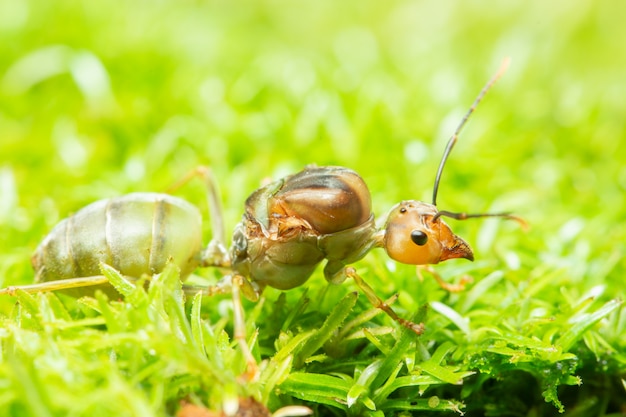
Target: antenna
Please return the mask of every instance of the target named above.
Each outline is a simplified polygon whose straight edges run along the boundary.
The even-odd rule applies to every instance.
[[[462,212],[458,213],[446,211],[438,211],[433,217],[432,222],[436,221],[440,217],[447,217],[452,218],[458,220],[464,220],[472,218],[498,217],[513,220],[519,223],[524,231],[529,229],[528,223],[522,218],[507,212],[501,213],[484,213],[470,214]]]
[[[448,142],[438,168],[433,190],[433,195],[432,204],[436,207],[436,199],[440,181],[445,164],[452,149],[456,143],[459,135],[469,118],[488,91],[504,73],[508,67],[511,59],[508,57],[503,60],[503,62],[498,70],[487,83],[480,92],[451,137]]]

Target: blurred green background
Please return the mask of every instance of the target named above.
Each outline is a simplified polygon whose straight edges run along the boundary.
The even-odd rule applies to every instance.
[[[439,207],[453,211],[512,211],[528,220],[531,230],[523,233],[516,224],[494,220],[453,223],[454,230],[474,246],[477,258],[488,266],[498,263],[515,283],[551,275],[549,290],[537,289],[537,296],[557,311],[561,302],[591,294],[601,301],[623,297],[625,275],[626,105],[626,3],[587,0],[468,2],[410,1],[181,1],[91,2],[3,0],[0,4],[0,286],[32,282],[29,256],[43,236],[63,217],[96,199],[137,191],[161,191],[197,165],[210,165],[220,183],[229,233],[242,215],[245,198],[267,178],[278,178],[311,163],[348,166],[359,172],[371,188],[375,213],[380,217],[401,198],[430,201],[435,173],[444,145],[478,92],[506,56],[512,65],[474,113],[447,165],[438,196]],[[205,209],[200,183],[179,192]],[[11,311],[12,300],[0,300],[1,312]]]
[[[532,226],[530,234],[519,233],[513,225],[497,239],[479,239],[478,256],[493,250],[526,255],[529,268],[541,262],[568,269],[572,279],[590,280],[589,287],[608,279],[621,286],[623,269],[626,169],[624,129],[626,55],[624,51],[626,5],[619,2],[561,1],[454,2],[414,1],[371,2],[351,1],[285,2],[281,1],[77,2],[4,1],[0,3],[0,284],[29,281],[29,254],[56,221],[95,199],[133,191],[161,191],[197,164],[211,165],[221,184],[229,231],[239,219],[245,198],[265,178],[275,178],[298,170],[308,163],[345,165],[361,173],[372,190],[375,212],[380,216],[396,201],[409,198],[430,200],[433,178],[445,142],[483,84],[508,55],[512,65],[472,118],[446,168],[438,203],[443,208],[459,211],[511,210],[525,217]],[[455,226],[473,243],[482,223],[473,222]]]

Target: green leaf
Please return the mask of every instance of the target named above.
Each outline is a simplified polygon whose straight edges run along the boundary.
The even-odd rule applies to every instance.
[[[403,362],[406,356],[415,353],[409,352],[409,349],[416,340],[417,336],[412,330],[403,327],[400,330],[400,335],[389,354],[384,358],[381,364],[380,369],[375,378],[372,382],[370,388],[375,389],[379,388],[396,370],[397,364]],[[422,312],[415,316],[421,318]],[[421,322],[422,320],[413,322]]]
[[[585,332],[618,308],[622,304],[622,300],[611,300],[596,311],[592,313],[587,313],[575,318],[572,326],[563,333],[554,344],[561,346],[563,350],[568,351],[573,345],[573,344],[581,338]]]
[[[320,348],[331,338],[355,306],[358,295],[356,292],[350,292],[338,303],[319,329],[306,341],[300,350],[296,355],[295,364],[295,368],[300,368],[308,358]]]
[[[200,290],[194,297],[192,301],[192,306],[190,320],[191,330],[194,343],[197,349],[205,353],[205,345],[203,337],[203,325],[201,317],[202,292]]]
[[[349,391],[352,385],[350,381],[332,376],[321,374],[294,372],[280,385],[280,391],[288,394],[294,397],[328,405],[345,410],[347,409],[346,399]]]
[[[121,275],[117,270],[110,266],[104,263],[100,263],[100,269],[102,273],[109,281],[115,288],[121,294],[126,297],[131,297],[135,292],[136,286]]]
[[[22,290],[18,289],[16,292],[17,300],[20,306],[24,309],[33,317],[39,316],[39,309],[36,297]]]
[[[469,319],[462,316],[452,308],[442,303],[436,301],[432,301],[430,305],[432,309],[448,319],[454,324],[466,335],[470,335]]]
[[[449,384],[458,385],[462,384],[463,379],[474,374],[475,373],[470,371],[466,371],[458,372],[458,367],[446,366],[441,366],[429,361],[418,364],[420,369],[441,381]]]
[[[432,397],[425,399],[413,399],[409,400],[401,399],[389,400],[384,403],[384,408],[386,412],[397,411],[410,411],[414,412],[419,411],[445,411],[457,413],[461,416],[465,414],[461,410],[466,407],[462,402],[451,400],[444,400],[437,397]]]

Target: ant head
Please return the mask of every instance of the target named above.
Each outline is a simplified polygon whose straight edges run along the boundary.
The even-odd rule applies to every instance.
[[[437,172],[433,189],[432,204],[411,200],[402,202],[393,207],[389,214],[384,233],[383,245],[391,258],[402,263],[419,265],[428,264],[435,264],[448,259],[461,258],[473,260],[472,250],[464,240],[454,234],[441,217],[447,217],[459,220],[483,217],[499,217],[511,219],[519,222],[524,228],[527,224],[521,219],[508,213],[481,213],[477,214],[457,213],[446,211],[439,211],[436,207],[437,194],[443,170],[448,157],[468,119],[484,96],[491,87],[505,71],[510,60],[505,59],[498,71],[485,85],[465,115],[447,144]]]
[[[385,226],[384,247],[390,257],[395,260],[402,263],[419,265],[430,264],[435,264],[448,259],[461,258],[473,260],[472,250],[464,240],[454,234],[438,213],[437,209],[434,205],[418,201],[411,200],[401,202],[391,209]]]
[[[397,261],[408,264],[435,264],[448,259],[461,258],[473,260],[472,250],[464,240],[454,234],[442,218],[444,216],[460,220],[479,217],[501,217],[513,219],[525,226],[524,220],[506,213],[484,213],[478,214],[456,213],[445,211],[439,211],[436,207],[436,202],[439,185],[444,167],[450,153],[456,142],[461,131],[472,113],[487,92],[503,73],[508,65],[509,60],[505,59],[498,71],[485,85],[465,115],[447,144],[437,172],[433,189],[432,204],[412,200],[401,202],[393,208],[389,214],[385,228],[383,244],[389,256]]]

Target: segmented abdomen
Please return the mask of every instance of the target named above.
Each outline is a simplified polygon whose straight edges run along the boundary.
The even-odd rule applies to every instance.
[[[198,266],[201,244],[202,220],[198,209],[186,201],[166,194],[150,193],[135,193],[94,202],[59,223],[37,248],[31,260],[39,281],[100,275],[99,262],[111,265],[125,275],[137,277],[160,272],[169,258],[181,268],[181,276],[186,276]]]

